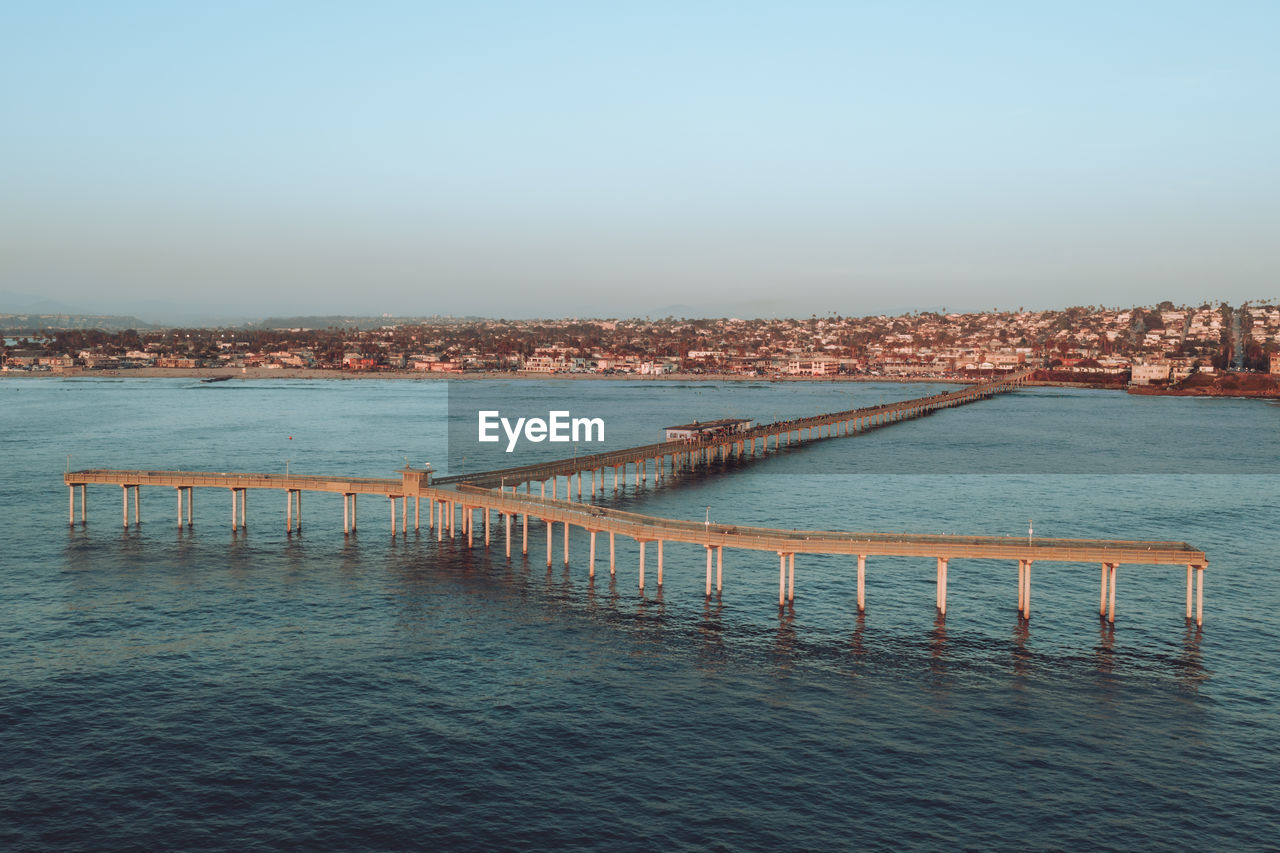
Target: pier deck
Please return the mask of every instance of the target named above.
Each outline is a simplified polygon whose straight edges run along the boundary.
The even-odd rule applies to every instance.
[[[732,452],[744,452],[749,443],[751,455],[755,453],[758,441],[766,451],[772,438],[775,448],[785,444],[799,443],[825,437],[846,436],[949,408],[986,399],[996,394],[1013,390],[1023,384],[1034,371],[1023,371],[991,381],[936,395],[776,422],[721,436],[692,441],[669,441],[536,464],[434,478],[435,484],[462,483],[489,487],[541,482],[586,471],[599,471],[637,466],[637,475],[644,476],[648,461],[654,461],[656,472],[667,457],[691,463],[697,454],[703,461]]]
[[[420,529],[420,501],[428,500],[428,525],[439,539],[461,533],[472,546],[477,527],[474,513],[482,511],[484,546],[490,545],[492,513],[504,523],[507,557],[512,556],[512,519],[522,519],[521,553],[527,555],[530,517],[542,521],[546,535],[547,565],[551,566],[555,525],[562,525],[564,563],[569,564],[569,528],[580,527],[590,536],[589,572],[594,577],[596,534],[609,534],[610,572],[616,571],[614,537],[620,534],[639,543],[639,589],[645,588],[645,544],[657,543],[657,584],[663,585],[663,545],[669,541],[699,545],[706,549],[706,594],[711,595],[713,555],[716,591],[722,589],[724,548],[776,552],[780,558],[779,605],[795,599],[795,554],[825,554],[857,556],[858,611],[865,609],[865,565],[869,556],[922,557],[936,560],[937,610],[946,615],[948,561],[955,559],[1018,561],[1018,613],[1029,619],[1031,565],[1043,561],[1101,564],[1100,614],[1114,622],[1117,568],[1126,564],[1187,566],[1186,619],[1191,619],[1194,605],[1196,624],[1202,624],[1205,553],[1183,542],[885,533],[781,529],[679,520],[633,513],[582,502],[582,472],[591,473],[591,494],[595,493],[597,474],[613,466],[617,490],[619,470],[634,467],[637,486],[647,478],[647,462],[653,460],[655,479],[670,474],[734,454],[743,459],[748,441],[754,457],[758,440],[779,449],[782,436],[800,442],[857,433],[1016,388],[1026,373],[944,394],[761,426],[745,432],[697,442],[668,442],[559,461],[431,480],[430,472],[405,468],[399,478],[363,478],[215,472],[97,469],[69,472],[63,477],[71,492],[70,521],[74,526],[76,489],[81,490],[80,521],[85,522],[85,488],[90,484],[114,484],[124,489],[124,526],[129,527],[129,498],[132,489],[135,523],[140,523],[138,490],[142,486],[174,487],[178,496],[178,525],[182,526],[185,493],[187,526],[191,526],[194,488],[221,488],[231,491],[232,529],[245,527],[246,491],[268,489],[287,493],[286,526],[290,533],[301,530],[301,496],[303,492],[343,494],[343,531],[351,534],[356,528],[356,496],[381,494],[391,501],[391,533],[408,532],[409,498],[414,500],[414,530]],[[558,499],[555,483],[566,477],[565,499]],[[574,474],[578,476],[578,502],[570,498]],[[541,483],[540,495],[530,493],[533,482]],[[552,482],[552,497],[545,496],[547,480]]]

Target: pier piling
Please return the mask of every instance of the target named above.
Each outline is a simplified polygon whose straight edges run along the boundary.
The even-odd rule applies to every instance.
[[[785,606],[785,591],[787,563],[787,558],[785,552],[779,552],[780,562],[779,587],[779,608]]]

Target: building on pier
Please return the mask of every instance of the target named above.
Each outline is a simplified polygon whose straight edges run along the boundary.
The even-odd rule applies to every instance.
[[[748,432],[754,422],[749,419],[739,419],[727,418],[705,422],[700,422],[696,420],[689,424],[664,427],[667,441],[697,440]]]

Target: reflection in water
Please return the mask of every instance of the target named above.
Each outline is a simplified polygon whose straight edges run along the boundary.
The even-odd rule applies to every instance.
[[[396,581],[397,626],[404,635],[421,642],[431,636],[433,598],[431,593],[436,577],[423,571],[411,561],[393,563],[387,567]]]
[[[636,607],[635,613],[639,620],[646,622],[660,622],[665,614],[665,603],[661,587],[654,587],[652,599],[648,595],[648,590],[637,590]]]
[[[933,628],[930,633],[930,644],[931,670],[934,676],[943,676],[947,674],[947,661],[948,663],[946,620],[945,614],[938,612],[935,617]]]
[[[697,630],[701,643],[702,659],[704,663],[711,661],[722,661],[725,657],[724,634],[724,626],[722,620],[722,603],[718,594],[705,598],[702,617],[697,626]]]
[[[1109,622],[1105,617],[1099,617],[1099,641],[1095,648],[1095,669],[1099,674],[1108,676],[1113,673],[1115,664],[1115,633],[1114,624]]]
[[[83,602],[91,601],[103,580],[95,575],[103,563],[98,553],[100,550],[90,535],[84,530],[71,530],[64,546],[63,567],[62,571],[69,576],[70,584],[67,590],[68,595],[64,606],[71,610],[79,609]],[[16,610],[7,610],[6,615],[13,619],[18,618]],[[16,602],[7,602],[5,606],[16,606]]]
[[[227,546],[227,564],[232,577],[238,581],[243,581],[248,577],[250,569],[254,563],[248,541],[248,535],[246,531],[233,531],[230,542]]]
[[[1209,678],[1209,673],[1204,669],[1200,646],[1203,632],[1201,628],[1196,626],[1193,619],[1187,619],[1185,632],[1182,641],[1182,647],[1177,659],[1180,680],[1185,686],[1198,691],[1200,685]]]
[[[140,530],[133,528],[122,528],[120,535],[120,556],[126,560],[126,564],[131,565],[136,564],[144,558],[145,553],[142,547],[145,540]]]
[[[194,530],[184,527],[176,527],[176,536],[173,551],[175,563],[178,567],[192,567],[192,558],[196,551],[196,540]]]
[[[360,564],[359,553],[354,534],[345,536],[339,552],[340,556],[340,568],[343,574],[349,577],[354,575]]]
[[[617,578],[615,574],[610,574],[608,584],[608,605],[609,609],[616,612],[619,604],[619,593],[617,583]]]
[[[865,628],[865,612],[857,612],[855,628],[851,638],[850,645],[854,666],[851,674],[856,675],[860,674],[867,657],[867,651],[864,640]]]
[[[1013,641],[1012,658],[1014,675],[1021,679],[1026,677],[1031,673],[1032,654],[1027,645],[1029,638],[1029,621],[1019,615],[1016,620],[1012,635]]]
[[[306,555],[300,536],[290,536],[284,544],[284,552],[285,564],[288,570],[284,577],[288,580],[296,580],[303,574],[305,567],[304,559]]]
[[[779,608],[779,621],[775,636],[774,649],[775,661],[779,663],[784,670],[790,670],[793,666],[797,648],[797,634],[794,626],[795,612],[793,605]]]
[[[631,623],[634,637],[642,640],[649,644],[648,653],[659,654],[665,649],[670,638],[666,630],[666,608],[662,593],[659,589],[652,599],[640,594],[636,597]]]

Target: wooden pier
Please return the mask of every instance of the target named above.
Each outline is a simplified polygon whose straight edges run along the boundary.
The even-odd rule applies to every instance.
[[[559,477],[577,477],[580,491],[583,473],[591,472],[592,495],[597,474],[604,489],[607,470],[612,469],[615,492],[620,481],[626,483],[629,466],[638,485],[648,479],[650,462],[656,479],[668,468],[691,467],[733,457],[742,458],[768,451],[771,439],[775,449],[825,438],[850,436],[945,409],[983,400],[1021,386],[1033,371],[1023,371],[1005,377],[953,391],[914,399],[765,424],[743,431],[696,441],[670,441],[548,462],[475,473],[434,478],[434,484],[462,483],[490,487],[550,482],[554,488]]]
[[[269,490],[286,493],[285,526],[290,535],[302,530],[302,492],[342,494],[344,534],[357,530],[357,497],[367,495],[389,499],[391,537],[409,531],[409,500],[413,499],[413,530],[422,528],[421,502],[427,501],[427,527],[440,538],[462,536],[473,547],[478,529],[490,548],[494,515],[503,526],[506,557],[512,557],[514,523],[520,522],[520,554],[528,555],[530,518],[543,523],[548,567],[552,565],[555,525],[561,525],[563,563],[569,565],[569,529],[578,526],[589,536],[588,574],[595,577],[597,534],[609,535],[609,574],[616,574],[615,536],[631,537],[639,546],[638,588],[645,589],[646,544],[656,544],[656,585],[664,585],[664,544],[674,542],[703,546],[706,557],[705,595],[715,592],[723,590],[724,548],[774,552],[779,555],[779,607],[795,600],[796,554],[829,554],[856,557],[858,611],[866,610],[865,578],[869,556],[919,557],[935,561],[936,608],[945,617],[949,562],[958,559],[1002,560],[1017,564],[1017,612],[1022,619],[1030,619],[1032,566],[1038,562],[1090,563],[1101,566],[1100,616],[1115,621],[1117,573],[1120,565],[1186,566],[1186,618],[1202,625],[1206,554],[1182,542],[896,534],[763,528],[661,518],[582,503],[582,473],[590,474],[591,496],[609,468],[614,468],[614,490],[632,467],[637,486],[647,481],[649,462],[653,461],[655,481],[719,459],[752,457],[763,454],[789,444],[857,434],[873,428],[981,399],[1017,387],[1026,373],[945,394],[761,426],[748,431],[699,442],[669,442],[560,461],[433,480],[430,472],[406,467],[396,479],[172,471],[88,470],[64,474],[70,493],[70,524],[76,524],[76,494],[80,495],[79,522],[86,523],[85,490],[89,484],[111,484],[122,488],[124,525],[136,524],[140,524],[140,486],[173,487],[177,496],[177,525],[192,526],[194,488],[218,488],[230,491],[232,530],[245,529],[248,491]],[[558,497],[558,479],[566,479],[564,499]],[[570,493],[577,476],[577,501]]]

